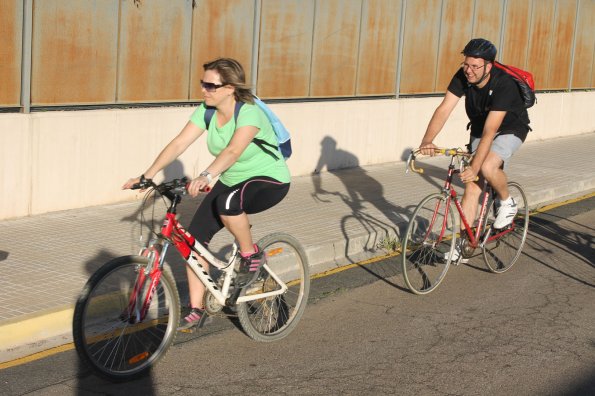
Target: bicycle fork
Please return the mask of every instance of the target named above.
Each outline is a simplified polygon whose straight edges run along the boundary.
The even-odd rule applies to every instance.
[[[155,244],[151,243],[149,248],[143,249],[140,255],[148,258],[148,265],[144,269],[138,265],[138,273],[135,284],[131,293],[126,311],[126,320],[131,324],[140,323],[145,319],[157,286],[159,283],[162,273],[161,269],[167,248],[167,244],[163,247],[163,255],[155,248]],[[149,286],[145,288],[147,280],[149,280]],[[146,294],[143,297],[143,290],[146,290]]]

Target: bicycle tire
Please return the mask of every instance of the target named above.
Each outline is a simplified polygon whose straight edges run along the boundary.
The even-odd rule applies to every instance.
[[[456,241],[455,219],[451,204],[443,194],[435,193],[424,198],[418,205],[411,216],[402,244],[402,270],[405,282],[410,291],[419,295],[427,294],[435,290],[445,277],[450,265],[450,254],[454,249]],[[446,210],[448,210],[448,218],[445,219]]]
[[[295,328],[304,312],[306,306],[310,288],[310,281],[307,257],[304,250],[295,238],[285,233],[275,233],[264,237],[258,242],[258,246],[265,252],[268,267],[289,286],[288,290],[283,294],[237,304],[237,312],[240,323],[246,334],[254,340],[265,342],[280,340],[290,334]],[[261,275],[243,294],[247,295],[276,290],[278,284],[266,270],[262,270]]]
[[[514,182],[509,182],[508,187],[510,194],[516,202],[518,208],[518,212],[513,221],[514,227],[512,231],[493,241],[484,245],[482,250],[485,263],[488,269],[494,273],[503,273],[509,270],[516,262],[520,256],[527,236],[529,223],[529,208],[526,196],[520,185]],[[486,226],[491,225],[495,219],[495,209],[493,203],[490,207],[486,216]]]
[[[100,376],[116,382],[132,379],[143,375],[166,354],[175,339],[180,313],[180,304],[178,292],[174,278],[169,268],[163,268],[160,280],[155,289],[145,319],[138,323],[131,323],[132,319],[128,315],[128,305],[139,271],[144,270],[148,263],[147,258],[138,256],[123,256],[107,262],[92,275],[85,286],[76,304],[73,319],[73,339],[78,354],[82,361]],[[150,280],[148,276],[141,289],[139,301],[144,301]]]

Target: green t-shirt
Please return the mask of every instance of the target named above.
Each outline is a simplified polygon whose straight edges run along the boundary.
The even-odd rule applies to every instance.
[[[255,176],[267,176],[284,183],[290,183],[290,174],[284,159],[280,152],[272,151],[279,155],[277,161],[254,143],[250,143],[234,164],[220,175],[220,181],[227,186],[235,185]],[[209,124],[209,128],[207,132],[207,146],[210,153],[215,156],[219,155],[224,148],[228,145],[236,129],[245,126],[254,126],[259,129],[256,137],[274,145],[278,145],[275,133],[267,117],[262,110],[253,104],[245,103],[241,108],[237,118],[237,125],[234,117],[222,127],[217,127],[217,112],[215,112]],[[203,103],[193,113],[189,120],[202,129],[206,129],[204,117],[206,108]]]

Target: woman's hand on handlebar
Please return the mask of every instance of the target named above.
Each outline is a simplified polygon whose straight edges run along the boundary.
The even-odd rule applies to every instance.
[[[419,149],[421,154],[425,155],[434,156],[435,154],[435,149],[438,147],[432,143],[428,143],[422,142],[420,145]]]
[[[191,181],[188,185],[187,188],[188,193],[193,197],[196,197],[199,193],[204,192],[206,192],[210,190],[209,186],[209,182],[206,176],[199,176]]]
[[[137,178],[131,178],[122,185],[122,189],[124,190],[127,189],[131,189],[135,184],[139,184],[141,178],[139,177],[135,177]]]

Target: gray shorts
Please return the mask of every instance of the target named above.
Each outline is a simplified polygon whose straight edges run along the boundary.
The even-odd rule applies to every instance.
[[[522,140],[516,136],[511,134],[498,135],[494,138],[490,150],[498,155],[503,161],[505,166],[507,164],[508,160],[512,157],[513,153],[517,151],[522,144]],[[473,153],[476,151],[479,144],[482,138],[471,137],[471,150]]]

